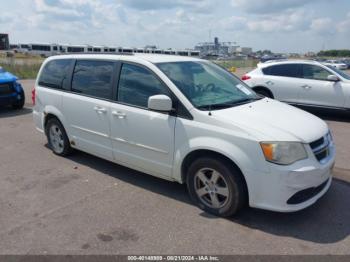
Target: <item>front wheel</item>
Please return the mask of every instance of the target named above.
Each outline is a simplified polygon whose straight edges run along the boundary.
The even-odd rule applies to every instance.
[[[56,155],[65,156],[69,154],[72,150],[70,146],[69,140],[64,128],[60,121],[55,118],[52,118],[48,120],[46,127],[46,133],[48,141],[48,143],[51,149]]]
[[[193,162],[191,166],[189,167],[187,177],[187,186],[191,198],[200,208],[209,213],[219,216],[226,217],[231,216],[238,212],[246,203],[246,194],[245,183],[244,183],[240,173],[237,169],[225,161],[217,159],[207,158],[200,158]]]

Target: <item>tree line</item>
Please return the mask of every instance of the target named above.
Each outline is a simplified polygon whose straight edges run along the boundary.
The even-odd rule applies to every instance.
[[[318,54],[318,56],[322,56],[339,57],[350,57],[350,50],[346,49],[342,50],[328,50],[320,51]]]

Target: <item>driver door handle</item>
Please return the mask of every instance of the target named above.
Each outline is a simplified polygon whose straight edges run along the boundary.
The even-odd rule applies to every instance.
[[[119,119],[123,119],[126,118],[126,114],[122,112],[118,111],[114,111],[116,110],[112,111],[112,115],[118,117]]]
[[[95,106],[94,109],[96,112],[101,113],[106,113],[107,111],[107,109],[103,107],[97,106]]]

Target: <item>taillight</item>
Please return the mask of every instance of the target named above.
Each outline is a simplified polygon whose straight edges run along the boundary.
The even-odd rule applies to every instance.
[[[243,75],[241,79],[244,81],[251,79],[251,77],[247,75]]]
[[[34,87],[32,90],[32,100],[33,106],[35,106],[36,98],[36,91]]]

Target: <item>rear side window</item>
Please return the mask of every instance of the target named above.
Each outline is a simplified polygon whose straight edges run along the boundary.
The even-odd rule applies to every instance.
[[[118,91],[118,101],[135,106],[147,108],[148,106],[148,99],[150,96],[162,94],[170,96],[170,92],[168,90],[158,78],[150,71],[143,67],[135,65],[127,64],[123,64],[120,76]]]
[[[300,77],[300,65],[296,64],[283,64],[281,65],[276,65],[272,66],[262,69],[263,73],[266,75],[276,76],[289,77]]]
[[[325,80],[327,81],[328,76],[332,74],[333,73],[331,73],[325,69],[319,66],[313,65],[304,64],[303,67],[302,74],[303,72],[303,78],[317,80]]]
[[[68,89],[69,87],[69,74],[72,62],[72,60],[68,59],[60,59],[58,60],[54,60],[47,63],[41,73],[39,80],[39,85],[56,89]]]
[[[83,94],[99,98],[108,99],[112,98],[112,87],[113,73],[114,63],[105,61],[96,61],[78,60],[75,67],[72,82],[72,91]]]

